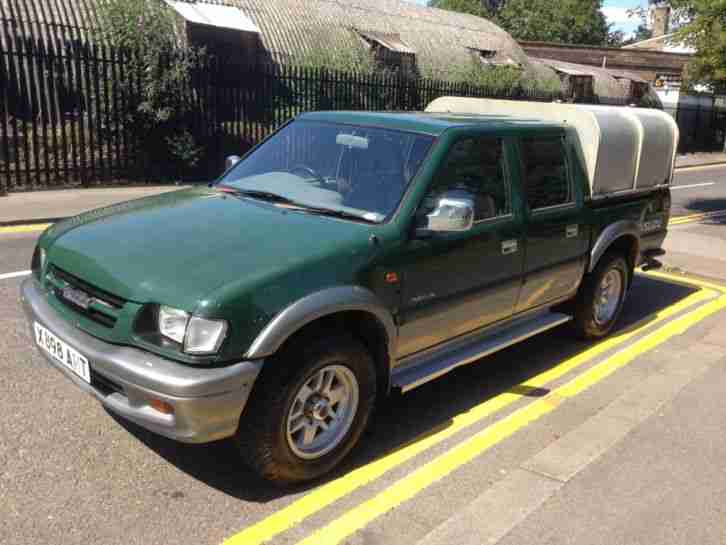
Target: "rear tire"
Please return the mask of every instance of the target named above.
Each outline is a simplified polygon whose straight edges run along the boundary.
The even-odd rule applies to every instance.
[[[368,422],[376,396],[376,373],[372,357],[361,342],[349,335],[343,333],[321,338],[305,337],[290,344],[268,362],[254,387],[251,397],[244,411],[234,440],[245,463],[265,479],[280,484],[289,484],[313,480],[327,473],[340,463],[357,443]]]
[[[578,336],[584,339],[600,339],[611,333],[621,313],[626,297],[630,280],[630,268],[625,257],[618,253],[606,253],[601,259],[592,273],[586,275],[574,303],[574,321],[573,325]]]

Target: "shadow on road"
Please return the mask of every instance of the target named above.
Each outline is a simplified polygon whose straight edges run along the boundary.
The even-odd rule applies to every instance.
[[[679,206],[687,211],[688,214],[695,214],[699,213],[721,211],[726,210],[726,198],[715,198],[713,199],[696,199],[690,200]],[[719,225],[726,224],[726,216],[709,218],[700,221],[700,223],[708,225]]]
[[[533,388],[520,385],[529,379],[590,348],[594,343],[575,340],[566,325],[481,360],[481,364],[463,367],[404,396],[394,396],[381,404],[358,448],[343,466],[325,480],[331,480],[422,437],[449,426],[452,418],[504,392],[513,392],[530,397],[542,397],[550,391],[545,388]],[[279,488],[262,481],[241,465],[232,442],[223,441],[206,445],[183,445],[148,432],[120,418],[114,417],[121,425],[152,450],[183,471],[210,486],[242,500],[263,503],[317,486],[319,482],[305,487]],[[627,328],[682,300],[696,290],[680,285],[638,275],[618,326],[619,331]]]

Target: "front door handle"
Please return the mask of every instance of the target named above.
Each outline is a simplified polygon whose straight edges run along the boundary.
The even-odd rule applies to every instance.
[[[502,255],[509,255],[518,252],[518,240],[508,240],[502,242]]]
[[[566,229],[566,237],[569,238],[574,238],[578,236],[579,232],[579,226],[577,225],[568,225]]]

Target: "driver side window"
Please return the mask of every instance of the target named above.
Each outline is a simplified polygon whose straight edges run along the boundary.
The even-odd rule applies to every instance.
[[[503,142],[500,138],[474,136],[463,138],[453,145],[446,160],[437,174],[423,203],[423,212],[427,214],[434,210],[439,199],[450,193],[471,198],[475,206],[475,221],[483,221],[511,214],[511,193],[504,166]]]

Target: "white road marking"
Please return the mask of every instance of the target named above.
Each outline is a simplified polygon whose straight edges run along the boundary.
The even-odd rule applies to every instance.
[[[716,182],[706,182],[704,183],[693,184],[685,185],[675,185],[671,186],[671,190],[685,189],[701,187],[711,186],[716,184]]]
[[[29,270],[27,271],[21,271],[12,273],[0,274],[0,280],[6,280],[15,278],[24,277],[29,275],[33,272]]]
[[[721,162],[719,163],[708,164],[702,165],[686,166],[676,167],[675,170],[676,172],[683,171],[690,171],[706,169],[714,169],[718,168],[722,169],[726,167],[726,163]]]

